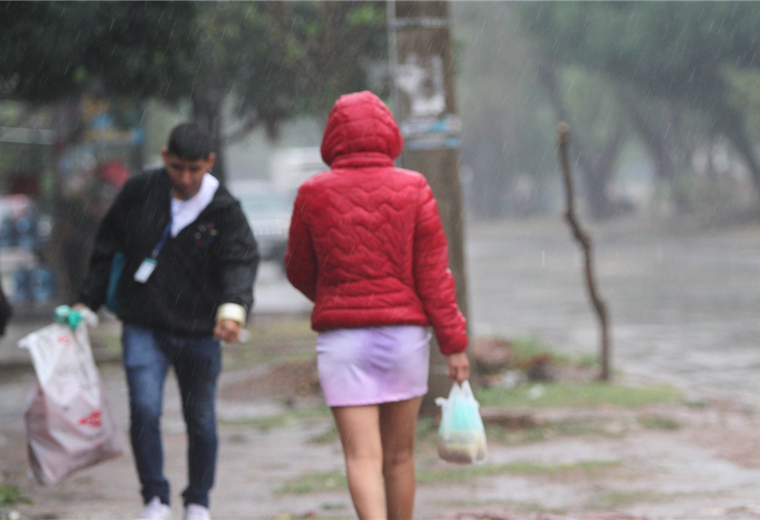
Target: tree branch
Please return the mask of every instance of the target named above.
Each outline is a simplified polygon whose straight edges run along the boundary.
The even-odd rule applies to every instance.
[[[561,167],[565,188],[565,195],[566,206],[565,219],[568,223],[574,237],[579,243],[583,251],[585,262],[585,278],[588,291],[600,323],[601,333],[601,372],[599,378],[604,381],[608,381],[610,377],[610,344],[608,330],[608,316],[605,304],[599,295],[596,284],[594,272],[592,239],[582,228],[575,212],[574,189],[568,155],[569,133],[569,126],[565,123],[560,123],[558,130],[559,151]]]
[[[239,127],[233,130],[224,137],[224,142],[228,145],[236,143],[244,139],[263,122],[261,120],[257,114],[249,114]]]

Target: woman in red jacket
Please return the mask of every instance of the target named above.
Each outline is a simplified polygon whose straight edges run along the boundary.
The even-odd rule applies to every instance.
[[[429,352],[428,325],[433,328],[441,350],[447,357],[449,377],[460,383],[469,377],[469,363],[464,351],[468,343],[465,320],[457,306],[454,281],[448,266],[447,244],[432,191],[422,174],[394,167],[393,161],[402,150],[403,141],[393,115],[378,97],[367,91],[341,96],[331,110],[320,151],[330,170],[311,177],[300,187],[294,206],[286,260],[288,280],[314,302],[311,327],[319,333],[317,347],[319,376],[324,396],[334,415],[344,450],[350,491],[359,519],[412,519],[415,488],[413,452],[417,414],[427,387]]]

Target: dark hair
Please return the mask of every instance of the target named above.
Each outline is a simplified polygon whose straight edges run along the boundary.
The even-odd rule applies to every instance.
[[[194,161],[196,160],[207,159],[212,152],[211,143],[211,138],[207,130],[201,126],[195,123],[184,123],[175,127],[172,131],[170,135],[167,147],[168,153],[180,159]]]

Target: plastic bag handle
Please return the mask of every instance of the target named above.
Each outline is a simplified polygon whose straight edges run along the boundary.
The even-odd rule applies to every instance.
[[[471,388],[469,381],[470,380],[465,380],[460,386],[466,398],[469,398],[474,400],[474,395]]]
[[[448,402],[455,395],[459,395],[460,397],[473,402],[479,407],[479,403],[475,399],[471,386],[468,380],[465,380],[461,385],[455,382],[452,386],[452,388],[449,394],[448,398],[438,397],[435,400],[435,405],[442,406]]]

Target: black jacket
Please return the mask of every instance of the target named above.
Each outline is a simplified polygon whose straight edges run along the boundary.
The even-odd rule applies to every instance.
[[[239,203],[223,186],[219,186],[211,202],[192,223],[180,231],[176,237],[168,237],[158,256],[156,268],[145,284],[134,281],[133,275],[144,259],[150,256],[170,220],[171,182],[164,168],[160,168],[132,178],[126,183],[99,226],[88,275],[81,290],[79,301],[96,311],[105,302],[113,256],[120,251],[126,256],[126,262],[118,287],[118,316],[126,324],[154,328],[178,334],[209,335],[213,332],[217,307],[224,303],[237,303],[249,312],[253,303],[253,289],[259,258],[255,239]]]

